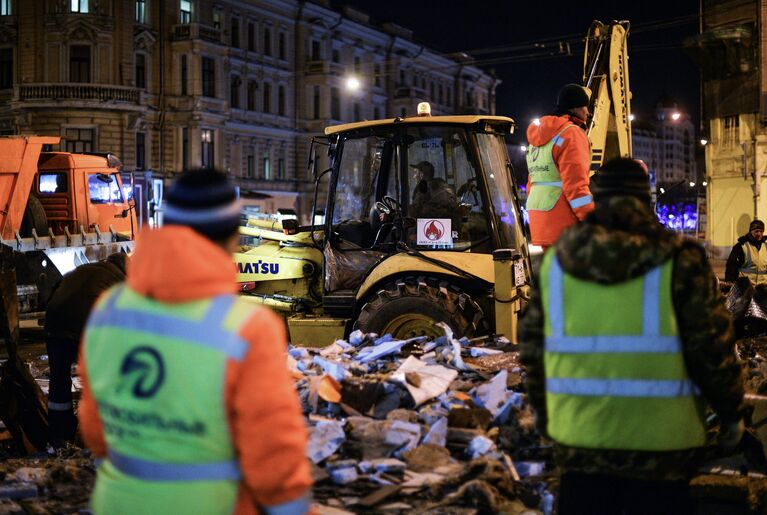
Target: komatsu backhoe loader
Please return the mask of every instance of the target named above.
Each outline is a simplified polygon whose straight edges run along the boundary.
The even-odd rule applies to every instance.
[[[293,344],[325,345],[355,329],[403,338],[443,333],[433,324],[444,321],[459,337],[497,333],[516,341],[517,320],[531,280],[531,265],[519,198],[504,139],[515,130],[514,120],[498,115],[430,116],[427,104],[419,106],[419,116],[359,122],[325,128],[325,137],[313,139],[310,157],[317,145],[326,145],[331,167],[321,172],[312,167],[315,178],[315,199],[323,181],[328,181],[324,224],[300,228],[295,221],[252,220],[240,230],[246,243],[235,257],[243,294],[249,299],[269,306],[285,314]],[[594,117],[589,126],[595,170],[609,155],[630,155],[629,101],[625,22],[606,25],[595,22],[589,31],[584,63],[584,85],[591,87]]]

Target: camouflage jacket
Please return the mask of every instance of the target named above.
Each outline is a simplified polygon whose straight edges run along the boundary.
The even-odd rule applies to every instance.
[[[605,284],[617,283],[642,275],[670,258],[674,258],[672,298],[688,373],[710,406],[724,422],[737,421],[743,414],[743,386],[742,369],[734,353],[734,338],[731,320],[702,247],[695,242],[668,230],[659,224],[650,206],[635,197],[613,197],[603,202],[580,223],[566,230],[555,245],[556,256],[565,272],[584,280]],[[638,478],[679,479],[689,476],[697,451],[650,452],[584,449],[557,446],[555,454],[562,470],[568,472],[612,474]],[[536,411],[537,426],[544,436],[547,420],[545,397],[545,377],[543,364],[544,314],[539,291],[534,288],[526,311],[520,323],[520,355],[527,369],[527,388],[531,404]]]

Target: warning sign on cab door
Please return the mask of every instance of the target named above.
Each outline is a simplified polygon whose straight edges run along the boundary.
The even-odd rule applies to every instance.
[[[417,218],[417,246],[424,246],[438,245],[442,246],[451,247],[453,243],[452,234],[451,219],[427,219]]]

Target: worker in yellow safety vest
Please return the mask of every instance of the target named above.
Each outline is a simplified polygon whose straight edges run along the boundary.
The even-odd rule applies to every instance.
[[[224,174],[212,171],[191,171],[180,174],[168,190],[163,228],[141,232],[128,268],[128,283],[111,288],[98,302],[87,324],[80,360],[84,388],[79,415],[84,441],[103,462],[99,465],[91,503],[94,514],[304,514],[310,511],[311,472],[305,454],[307,435],[297,393],[285,363],[287,344],[283,321],[267,308],[255,306],[236,295],[236,271],[230,254],[239,244],[240,205],[235,188]]]
[[[621,157],[606,163],[596,174],[592,184],[596,207],[582,222],[564,231],[555,245],[546,251],[527,311],[520,323],[520,354],[527,371],[527,388],[539,431],[556,442],[554,455],[561,474],[558,514],[627,513],[690,514],[689,480],[699,451],[706,443],[706,405],[719,416],[721,445],[734,448],[743,433],[743,383],[741,367],[735,354],[731,321],[702,246],[660,225],[651,206],[649,179],[641,162]]]
[[[748,277],[754,285],[767,284],[767,246],[764,239],[765,223],[755,218],[750,224],[748,233],[740,237],[732,249],[728,258],[725,271],[725,280],[733,282],[739,277]]]

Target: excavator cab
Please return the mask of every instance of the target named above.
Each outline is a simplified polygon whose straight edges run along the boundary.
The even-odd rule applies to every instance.
[[[331,165],[324,232],[329,236],[323,242],[324,269],[324,306],[333,306],[334,314],[355,319],[354,326],[366,331],[405,337],[439,333],[432,323],[444,321],[459,335],[475,335],[494,330],[493,286],[495,282],[491,253],[499,249],[514,249],[525,276],[529,277],[526,240],[504,136],[513,131],[514,123],[510,118],[489,116],[421,116],[342,125],[326,129]]]

